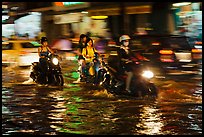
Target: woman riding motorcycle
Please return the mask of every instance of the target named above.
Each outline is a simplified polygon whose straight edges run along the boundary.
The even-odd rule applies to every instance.
[[[119,66],[120,71],[126,73],[127,75],[126,82],[126,86],[125,90],[130,93],[131,93],[130,88],[129,90],[131,80],[133,75],[133,62],[128,62],[131,58],[132,57],[134,56],[132,52],[130,51],[129,44],[130,37],[127,35],[122,35],[119,39],[119,41],[121,44],[120,48],[117,51],[120,63],[120,68]]]
[[[135,53],[132,52],[129,46],[129,41],[131,38],[127,35],[122,35],[119,39],[119,41],[121,44],[120,48],[117,51],[119,59],[119,71],[123,73],[127,74],[126,82],[126,86],[125,90],[130,93],[131,93],[130,88],[131,78],[132,80],[133,75],[133,71],[135,64],[134,62],[140,60],[148,60],[148,59],[141,55],[139,52]]]
[[[84,48],[83,48],[82,52],[82,56],[86,59],[85,60],[86,67],[91,68],[89,67],[93,67],[93,64],[94,66],[94,68],[95,70],[90,71],[90,68],[89,70],[90,75],[94,75],[96,71],[97,68],[95,67],[97,67],[96,64],[97,64],[96,61],[97,60],[94,60],[97,55],[98,57],[98,53],[94,46],[93,41],[91,38],[87,38],[86,44],[88,45]],[[92,63],[96,63],[94,64]]]
[[[83,48],[84,48],[88,45],[86,43],[88,36],[84,34],[81,34],[80,37],[79,43],[77,47],[78,61],[79,66],[78,70],[80,74],[80,76],[78,80],[77,79],[78,82],[82,80],[80,79],[84,77],[84,75],[83,70],[82,70],[85,66],[85,59],[82,55],[82,52]]]
[[[50,51],[51,54],[55,53],[53,51],[53,50],[48,47],[48,41],[46,37],[43,37],[42,36],[41,41],[42,46],[38,48],[39,61],[40,65],[40,69],[42,70],[41,74],[44,79],[45,84],[46,83],[48,82],[46,77],[47,75],[46,76],[47,68],[47,64],[48,66],[46,58],[48,57]]]

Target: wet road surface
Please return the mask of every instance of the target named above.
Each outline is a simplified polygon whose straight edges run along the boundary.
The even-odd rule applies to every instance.
[[[65,80],[65,84],[63,88],[48,86],[41,86],[36,84],[29,80],[29,68],[25,68],[15,69],[7,67],[2,67],[2,135],[64,135],[68,134],[103,135],[178,135],[202,135],[202,82],[198,75],[196,78],[189,77],[189,81],[179,81],[172,79],[155,79],[155,84],[158,86],[159,94],[157,99],[149,98],[139,98],[123,96],[116,96],[109,93],[104,89],[87,84],[72,84],[77,78],[75,71],[77,66],[72,61],[63,65],[65,66],[69,64],[69,69],[64,69],[63,72]]]

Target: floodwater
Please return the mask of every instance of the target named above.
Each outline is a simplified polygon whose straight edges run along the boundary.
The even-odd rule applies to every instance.
[[[179,82],[172,80],[161,81],[157,79],[156,84],[158,86],[159,94],[157,99],[150,98],[139,98],[123,96],[116,96],[108,93],[102,88],[86,84],[73,84],[72,82],[76,79],[73,73],[64,72],[65,84],[64,88],[37,85],[31,82],[26,82],[30,78],[22,76],[30,70],[23,69],[23,71],[9,71],[3,68],[2,79],[2,135],[66,135],[73,134],[96,135],[202,135],[202,84],[201,80],[193,80],[189,82]]]

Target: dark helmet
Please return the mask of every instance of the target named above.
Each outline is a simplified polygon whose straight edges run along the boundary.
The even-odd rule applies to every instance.
[[[48,41],[47,37],[42,37],[40,41],[41,43],[41,44],[46,41]]]
[[[89,36],[86,41],[87,44],[90,40],[91,41],[93,45],[93,41]]]
[[[87,35],[83,34],[81,34],[80,37],[80,39],[84,39],[82,38],[87,37]]]

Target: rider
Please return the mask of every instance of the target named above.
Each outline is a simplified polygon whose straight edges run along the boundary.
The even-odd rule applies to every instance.
[[[96,62],[94,60],[95,57],[99,55],[99,54],[95,48],[94,45],[93,40],[91,38],[87,38],[86,44],[88,45],[84,48],[83,47],[82,53],[82,55],[85,59],[86,66],[87,64],[90,68],[92,62]],[[97,66],[93,66],[95,67]],[[93,68],[95,69],[97,68]],[[93,72],[89,72],[91,73]],[[90,74],[92,75],[94,74]]]
[[[78,80],[76,81],[81,81],[81,78],[84,77],[83,71],[82,68],[84,68],[85,64],[85,59],[82,55],[82,51],[84,47],[85,48],[87,46],[86,43],[88,36],[84,34],[81,34],[80,36],[79,43],[77,47],[78,60],[79,68],[78,69],[80,73],[80,76]]]
[[[48,57],[49,51],[52,55],[54,53],[53,50],[48,47],[48,41],[47,37],[42,37],[40,41],[41,43],[41,45],[38,49],[39,60],[41,71],[42,69],[42,74],[41,72],[43,79],[44,77],[44,81],[47,82],[46,78],[45,75],[46,77],[47,67],[48,64],[47,63],[46,57]]]
[[[127,74],[126,82],[126,86],[125,90],[130,93],[131,93],[130,88],[130,84],[133,74],[133,62],[127,62],[131,60],[131,57],[134,57],[134,55],[131,51],[129,47],[129,43],[130,37],[127,35],[122,35],[119,39],[119,41],[121,44],[120,48],[117,51],[120,63],[120,67],[118,67],[123,69],[121,70]]]

